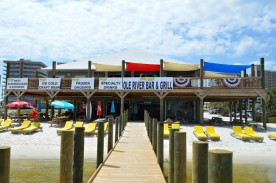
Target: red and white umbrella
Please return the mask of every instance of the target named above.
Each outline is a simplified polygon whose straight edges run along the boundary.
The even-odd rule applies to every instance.
[[[97,116],[100,118],[102,115],[102,102],[100,101],[98,102],[97,111]]]
[[[24,107],[31,106],[33,105],[29,102],[22,101],[18,100],[14,101],[16,102],[12,102],[6,105],[6,107],[13,108]]]

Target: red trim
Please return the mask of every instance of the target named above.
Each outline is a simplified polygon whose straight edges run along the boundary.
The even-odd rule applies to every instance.
[[[143,71],[141,72],[146,71],[160,71],[160,65],[158,64],[143,64],[139,63],[125,62],[126,64],[126,71]]]

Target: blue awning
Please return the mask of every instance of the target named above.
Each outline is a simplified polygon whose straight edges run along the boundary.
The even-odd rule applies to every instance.
[[[209,71],[221,73],[234,74],[235,74],[239,73],[245,69],[249,68],[252,66],[250,65],[236,65],[220,64],[214,63],[204,62],[204,71]]]

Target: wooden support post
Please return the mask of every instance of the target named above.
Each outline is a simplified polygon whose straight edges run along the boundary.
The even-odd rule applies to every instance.
[[[124,122],[124,97],[121,97],[121,105],[120,103],[121,107],[120,110],[121,118],[121,122]],[[124,128],[124,123],[122,123],[122,127]]]
[[[203,110],[204,106],[204,102],[203,99],[200,98],[199,103],[198,101],[199,107],[199,120],[201,125],[203,125],[204,119],[204,115],[203,117],[204,113],[204,108]]]
[[[86,118],[86,122],[89,123],[90,121],[91,115],[90,110],[91,112],[90,105],[91,101],[91,97],[89,97],[88,99],[87,97],[86,105],[87,109],[86,112],[87,110]]]
[[[160,167],[163,172],[163,159],[164,159],[163,155],[164,147],[163,149],[164,143],[163,139],[164,129],[164,124],[163,122],[159,122],[158,125],[158,130],[157,134],[158,132],[157,143],[157,160]]]
[[[169,178],[168,176],[169,183],[174,183],[174,139],[175,139],[174,137],[175,131],[179,131],[176,129],[170,129],[169,144]]]
[[[152,126],[153,124],[152,129],[153,129],[152,134],[152,143],[153,149],[156,155],[157,153],[157,124],[158,122],[156,118],[154,118],[153,121]]]
[[[152,118],[149,118],[148,127],[149,131],[148,129],[148,135],[150,143],[152,143]]]
[[[163,98],[164,97],[160,98],[160,122],[164,122],[164,99]]]
[[[81,183],[83,182],[84,158],[84,132],[85,128],[83,127],[77,127],[75,128],[74,139],[74,146],[73,163],[73,182]]]
[[[97,163],[96,161],[97,169],[101,164],[102,162],[103,164],[104,150],[104,122],[98,122],[98,134],[97,149]]]
[[[11,182],[10,181],[10,155],[11,147],[9,146],[0,146],[0,182],[7,183]]]
[[[256,98],[252,99],[252,119],[255,123],[256,121],[256,99],[254,99]]]
[[[240,121],[241,123],[243,118],[242,115],[242,108],[243,104],[242,106],[243,100],[239,100],[239,110],[240,114],[239,112]]]
[[[203,85],[204,73],[204,68],[203,63],[204,65],[204,60],[202,59],[200,59],[200,89],[203,89]]]
[[[4,119],[7,120],[8,116],[8,107],[5,106],[8,104],[8,96],[5,97],[5,101],[4,114]]]
[[[186,181],[186,132],[175,132],[174,151],[174,182],[178,182],[185,183]]]
[[[230,118],[230,122],[232,122],[232,102],[229,102],[229,111],[230,115],[229,113]]]
[[[160,59],[160,70],[159,77],[163,77],[164,73],[163,72],[163,63],[164,63],[163,59]]]
[[[236,120],[237,119],[236,114],[237,116],[237,103],[238,102],[234,101],[234,119]]]
[[[109,153],[111,149],[112,151],[113,145],[113,118],[108,118],[108,151]]]
[[[220,182],[227,183],[232,183],[233,181],[233,165],[232,161],[233,153],[229,151],[223,150],[209,150],[208,157],[208,182],[211,183],[222,183]]]
[[[51,118],[52,120],[55,116],[55,110],[54,106],[51,106]],[[56,98],[52,98],[52,103],[55,99]]]
[[[119,132],[118,134],[119,126],[118,121],[118,117],[115,117],[115,144],[118,140],[118,136]]]
[[[124,111],[124,130],[127,124],[127,111],[128,110]]]
[[[122,135],[122,117],[121,114],[118,118],[119,128],[119,137],[123,136]]]
[[[193,147],[192,166],[192,183],[208,183],[208,143],[206,142],[194,141],[193,143]]]
[[[267,120],[267,116],[266,112],[267,114],[266,107],[266,102],[262,97],[262,104],[263,120],[263,126],[266,130],[267,128],[266,124],[268,119]],[[261,70],[262,76],[261,74],[262,78],[262,89],[265,89],[265,71],[264,58],[260,58]]]
[[[249,123],[248,122],[247,109],[248,103],[248,99],[246,98],[244,102],[245,104],[245,109],[244,107],[245,115],[245,124]]]
[[[87,74],[88,78],[92,77],[92,73],[91,68],[92,62],[90,61],[88,61],[88,73]]]
[[[145,123],[146,129],[148,132],[148,120],[149,116],[147,111],[146,110],[145,119]]]
[[[73,131],[62,131],[61,134],[61,141],[60,160],[60,183],[65,183],[72,182],[73,156]]]

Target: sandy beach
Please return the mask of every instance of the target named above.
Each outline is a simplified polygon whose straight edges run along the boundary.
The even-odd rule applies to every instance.
[[[60,155],[60,148],[61,138],[57,135],[56,131],[59,127],[51,126],[47,123],[41,123],[42,131],[27,135],[19,134],[12,134],[8,131],[4,131],[0,132],[0,145],[3,146],[7,145],[11,147],[11,159],[59,159]],[[276,163],[276,141],[270,140],[268,137],[268,133],[276,133],[276,124],[267,124],[268,128],[267,131],[255,131],[260,135],[264,136],[264,142],[245,142],[235,138],[229,134],[233,131],[232,126],[228,125],[218,126],[215,127],[216,131],[221,137],[221,141],[209,141],[209,149],[223,149],[233,151],[234,163],[263,163],[267,164]],[[85,159],[96,159],[97,141],[97,136],[92,136],[90,137],[85,137]],[[192,154],[192,143],[197,140],[193,133],[193,128],[194,124],[185,125],[181,125],[181,131],[187,132],[187,160],[191,162]],[[169,139],[164,139],[164,160],[167,161],[169,156]],[[205,113],[203,117],[207,119],[218,115],[212,115]],[[107,138],[107,134],[105,137],[105,153],[106,155]],[[228,120],[228,117],[223,117],[223,120]]]

